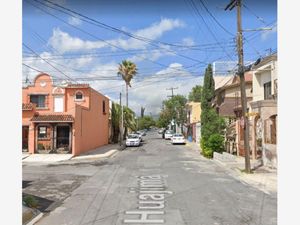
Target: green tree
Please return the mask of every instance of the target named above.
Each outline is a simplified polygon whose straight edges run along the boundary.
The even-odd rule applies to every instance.
[[[164,110],[160,112],[159,117],[156,123],[156,126],[160,128],[166,128],[170,122],[171,120],[169,118],[169,116],[168,116],[166,111]]]
[[[122,63],[119,64],[118,73],[118,75],[121,75],[123,80],[125,81],[126,85],[126,105],[128,108],[128,86],[131,87],[131,85],[130,83],[132,79],[137,73],[137,65],[132,62],[127,60],[123,60]]]
[[[190,101],[197,102],[201,102],[201,99],[202,87],[201,85],[198,85],[194,86],[189,94],[188,99]]]
[[[176,95],[171,98],[167,100],[163,101],[164,108],[160,114],[159,123],[161,123],[161,125],[166,125],[166,126],[173,120],[175,120],[176,124],[181,127],[181,131],[183,132],[183,128],[182,126],[186,121],[186,108],[185,106],[187,102],[187,99],[182,95]]]
[[[151,126],[155,126],[156,124],[155,120],[150,116],[145,116],[138,119],[138,130],[143,129],[147,129],[151,127]]]
[[[117,143],[119,140],[120,131],[121,119],[121,107],[120,105],[116,103],[112,103],[111,118],[112,132],[111,136],[111,140],[113,143]],[[132,130],[136,130],[136,127],[135,114],[131,109],[125,106],[123,106],[123,122],[125,130],[124,135],[124,137],[126,137],[128,128],[129,129]]]
[[[223,150],[224,136],[223,138],[225,127],[226,127],[225,120],[217,114],[211,103],[214,96],[214,89],[215,87],[212,72],[211,64],[209,64],[205,72],[204,82],[202,91],[201,100],[201,144],[202,154],[210,159],[213,155],[213,151],[219,151]]]
[[[119,104],[113,103],[112,102],[111,117],[111,125],[112,127],[111,140],[113,143],[117,143],[119,139],[120,131],[121,112],[121,108]]]

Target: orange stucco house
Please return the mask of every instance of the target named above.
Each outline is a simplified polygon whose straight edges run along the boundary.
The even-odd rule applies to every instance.
[[[50,75],[42,73],[36,76],[32,85],[22,88],[22,150],[31,153],[70,153],[75,156],[104,145],[108,144],[109,134],[109,99],[100,93],[93,89],[87,84],[75,84],[55,85]]]

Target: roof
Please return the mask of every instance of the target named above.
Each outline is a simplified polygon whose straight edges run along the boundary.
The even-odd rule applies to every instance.
[[[277,53],[274,53],[258,60],[259,61],[258,64],[253,66],[252,69],[253,70],[255,70],[262,66],[263,66],[272,61],[277,61]]]
[[[33,110],[34,106],[34,104],[32,103],[22,103],[22,110]]]
[[[233,117],[235,116],[234,109],[237,103],[236,104],[236,99],[234,98],[225,98],[224,102],[216,108],[219,108],[219,115],[222,116]]]
[[[36,115],[32,117],[31,121],[36,122],[73,122],[74,120],[73,116],[72,115],[64,114],[47,114],[43,115]]]
[[[86,88],[90,87],[89,84],[69,84],[65,87],[68,88]]]

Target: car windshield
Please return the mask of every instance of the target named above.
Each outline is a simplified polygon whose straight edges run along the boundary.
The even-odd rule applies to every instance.
[[[183,137],[183,135],[181,134],[176,134],[172,136],[176,137]]]
[[[129,137],[127,138],[131,139],[138,138],[138,136],[134,134],[131,134],[127,136]]]
[[[169,130],[165,132],[167,133],[165,134],[173,134],[174,132]]]

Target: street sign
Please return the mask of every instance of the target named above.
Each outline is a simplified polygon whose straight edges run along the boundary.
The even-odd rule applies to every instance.
[[[247,118],[248,117],[255,116],[259,116],[259,113],[255,112],[248,112],[250,113],[246,113]]]

